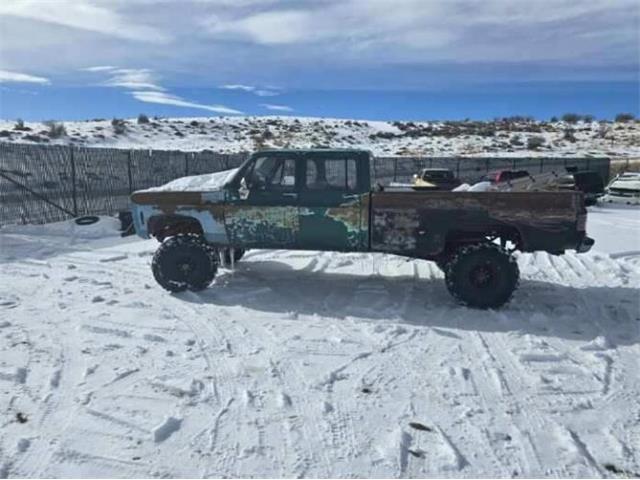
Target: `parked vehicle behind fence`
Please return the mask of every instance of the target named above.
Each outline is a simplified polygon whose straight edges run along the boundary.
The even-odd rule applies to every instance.
[[[603,203],[615,203],[631,205],[640,205],[640,172],[625,172],[615,177],[605,189],[605,194],[602,198]]]

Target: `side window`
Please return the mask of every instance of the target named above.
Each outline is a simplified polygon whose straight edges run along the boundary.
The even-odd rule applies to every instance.
[[[271,157],[260,157],[249,168],[245,174],[244,178],[246,186],[251,190],[261,190],[292,191],[295,189],[295,159],[291,159]]]
[[[351,159],[307,159],[306,180],[306,189],[311,190],[350,191],[356,190],[357,186],[357,172],[355,160]]]
[[[268,190],[285,191],[290,191],[295,189],[295,169],[296,161],[293,159],[281,159],[277,164],[269,180],[267,187]]]

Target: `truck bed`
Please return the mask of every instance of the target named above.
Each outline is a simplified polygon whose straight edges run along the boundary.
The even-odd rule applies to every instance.
[[[544,250],[553,253],[561,253],[566,249],[574,249],[584,235],[584,225],[579,225],[583,218],[587,218],[581,192],[493,192],[383,191],[371,193],[371,208],[370,221],[372,250],[424,257],[438,255],[443,249],[448,237],[455,235],[472,235],[477,232],[498,231],[508,230],[516,233],[520,241],[519,249],[523,251]]]

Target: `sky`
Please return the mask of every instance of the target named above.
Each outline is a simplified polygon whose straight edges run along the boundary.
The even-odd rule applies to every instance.
[[[0,118],[71,120],[135,116],[140,113],[165,116],[252,115],[296,115],[347,118],[432,120],[530,115],[542,119],[572,111],[609,119],[621,112],[640,114],[640,1],[634,0],[119,0],[1,0],[0,5]]]

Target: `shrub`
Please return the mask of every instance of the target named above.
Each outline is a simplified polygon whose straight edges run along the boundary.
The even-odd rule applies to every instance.
[[[146,124],[150,123],[150,121],[148,117],[144,114],[139,114],[137,119],[137,123],[140,124]]]
[[[122,119],[113,118],[111,122],[114,132],[117,135],[125,133],[126,129],[126,122]]]
[[[536,150],[541,147],[545,144],[545,138],[541,136],[532,136],[527,139],[527,149],[532,150]]]
[[[577,140],[575,136],[575,132],[572,128],[568,128],[564,130],[563,139],[572,143],[575,143]]]
[[[620,113],[616,115],[615,120],[616,122],[625,123],[632,121],[636,118],[635,117],[634,115],[630,113]]]
[[[513,146],[520,146],[524,145],[524,144],[520,135],[519,134],[515,134],[517,135],[514,135],[510,138],[509,143]]]
[[[61,121],[60,123],[53,121],[48,121],[43,123],[48,127],[47,134],[49,138],[54,139],[60,138],[67,135],[65,126]]]
[[[581,118],[581,116],[575,113],[566,113],[562,116],[562,120],[567,123],[574,124],[578,122]]]

